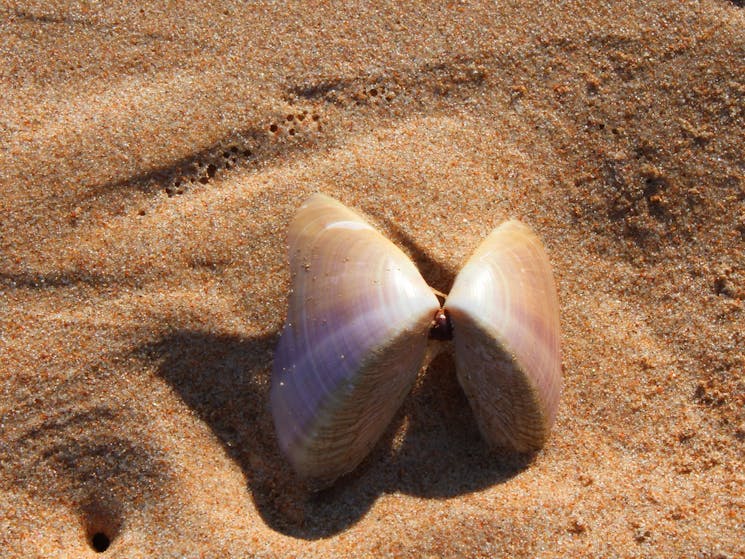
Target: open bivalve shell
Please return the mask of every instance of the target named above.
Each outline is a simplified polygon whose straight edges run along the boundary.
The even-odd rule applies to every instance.
[[[482,435],[491,446],[510,448],[522,452],[539,449],[544,445],[557,411],[561,385],[561,368],[558,302],[550,264],[540,241],[526,225],[512,219],[495,229],[477,249],[456,278],[445,305],[453,323],[456,367],[459,382],[467,396]]]
[[[300,476],[319,489],[354,469],[373,448],[410,390],[425,359],[429,338],[442,338],[442,329],[452,329],[458,378],[468,398],[482,434],[489,444],[522,452],[542,447],[556,415],[561,384],[558,303],[549,262],[538,238],[525,225],[513,220],[496,229],[479,247],[458,276],[442,310],[436,296],[407,256],[354,212],[328,196],[315,193],[299,210],[289,229],[289,255],[292,284],[287,317],[274,360],[271,393],[271,409],[281,449]]]

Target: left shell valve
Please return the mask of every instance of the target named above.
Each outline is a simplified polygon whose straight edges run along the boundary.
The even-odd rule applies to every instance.
[[[286,323],[275,355],[271,392],[271,408],[281,448],[300,476],[323,486],[355,468],[369,452],[382,434],[413,384],[425,355],[428,329],[439,302],[408,257],[355,213],[329,197],[319,194],[311,197],[300,209],[289,230],[289,253],[292,287]]]

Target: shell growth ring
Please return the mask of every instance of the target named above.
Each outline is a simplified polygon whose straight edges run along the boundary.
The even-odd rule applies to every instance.
[[[482,436],[492,446],[524,452],[542,448],[555,418],[561,389],[561,368],[558,301],[550,264],[541,242],[528,226],[514,220],[503,223],[484,240],[459,273],[443,307],[409,258],[356,213],[324,194],[314,194],[301,206],[289,229],[289,258],[292,282],[286,322],[274,358],[271,392],[271,409],[281,449],[300,476],[322,487],[354,469],[373,448],[410,390],[425,359],[430,339],[453,338],[457,378],[469,401]]]

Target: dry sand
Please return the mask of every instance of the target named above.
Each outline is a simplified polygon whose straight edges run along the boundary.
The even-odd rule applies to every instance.
[[[0,20],[0,557],[93,558],[105,535],[108,557],[744,557],[745,545],[745,10],[741,1],[705,0],[698,2],[530,2],[366,5],[121,2],[2,2]],[[565,386],[558,420],[546,449],[529,458],[489,452],[481,441],[447,356],[435,361],[409,397],[385,437],[361,468],[326,493],[308,495],[278,452],[267,404],[272,354],[284,316],[289,279],[284,245],[287,224],[303,199],[320,190],[368,214],[380,230],[410,254],[431,284],[445,292],[463,261],[489,231],[509,216],[524,219],[543,237],[555,269],[562,311]]]

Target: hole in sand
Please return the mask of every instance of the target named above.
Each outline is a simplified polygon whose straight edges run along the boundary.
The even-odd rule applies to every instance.
[[[121,504],[114,500],[107,500],[103,502],[89,502],[84,504],[81,511],[83,514],[82,520],[84,528],[84,537],[91,549],[97,553],[103,553],[109,549],[113,541],[117,538],[123,523],[121,513]]]
[[[101,532],[97,532],[92,535],[91,540],[91,546],[93,550],[99,553],[106,551],[109,547],[111,542],[109,537],[105,533]]]

